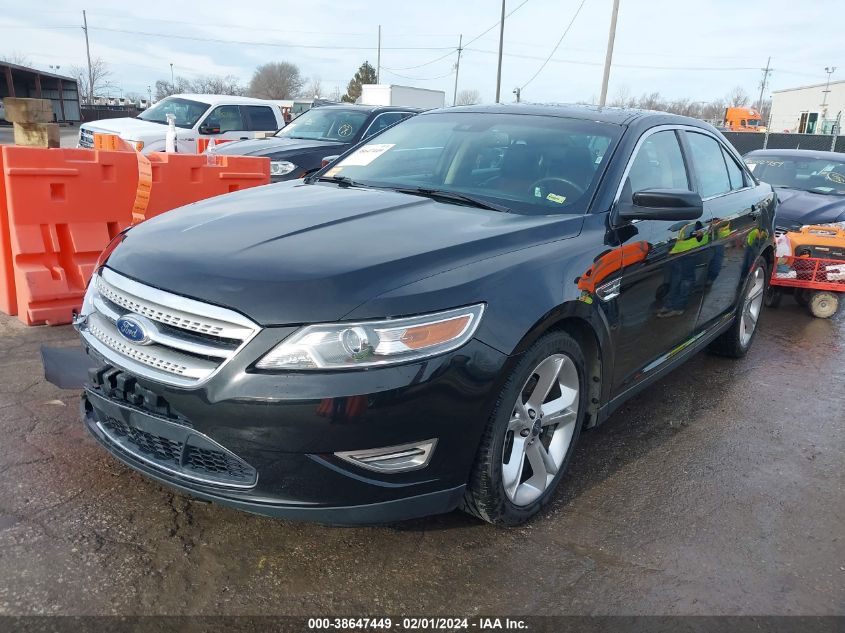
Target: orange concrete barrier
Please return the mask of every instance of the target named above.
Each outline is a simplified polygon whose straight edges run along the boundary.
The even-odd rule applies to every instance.
[[[0,296],[7,296],[13,283],[18,318],[28,325],[70,323],[74,310],[79,308],[85,288],[99,253],[117,233],[130,224],[132,203],[137,189],[137,161],[133,153],[125,152],[105,152],[83,149],[45,149],[6,146],[2,148],[4,168],[10,253],[13,270],[12,278],[5,276],[6,286]]]
[[[233,156],[208,154],[202,155],[152,153],[148,155],[151,164],[152,182],[149,202],[145,214],[133,214],[133,224],[178,207],[215,196],[269,183],[270,179],[270,169],[269,158]]]

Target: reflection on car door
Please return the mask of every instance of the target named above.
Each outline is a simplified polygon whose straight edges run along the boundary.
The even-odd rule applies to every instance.
[[[707,328],[734,310],[746,273],[753,261],[756,235],[754,214],[760,200],[751,180],[729,151],[715,137],[703,132],[686,131],[683,136],[689,150],[690,162],[704,206],[703,222],[708,230],[708,253],[707,272],[701,311],[696,325],[697,329]]]
[[[645,377],[670,357],[672,351],[681,348],[693,335],[699,312],[707,266],[708,230],[701,220],[676,222],[644,220],[631,223],[620,230],[625,245],[640,242],[648,243],[647,255],[623,270],[617,303],[619,318],[617,353],[614,365],[613,390],[617,395]],[[647,189],[694,189],[677,130],[661,129],[643,137],[629,167],[617,204],[631,204],[633,193]]]

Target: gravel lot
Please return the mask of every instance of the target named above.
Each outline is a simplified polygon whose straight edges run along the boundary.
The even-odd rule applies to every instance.
[[[78,419],[78,392],[59,390],[43,380],[39,345],[74,345],[71,328],[28,328],[0,315],[0,614],[444,614],[845,614],[845,317],[818,321],[785,297],[783,308],[766,313],[752,353],[743,361],[731,361],[703,354],[629,403],[601,428],[585,433],[552,509],[527,527],[503,531],[457,513],[390,526],[363,528],[335,528],[267,519],[191,499],[137,475],[106,454],[86,433]]]

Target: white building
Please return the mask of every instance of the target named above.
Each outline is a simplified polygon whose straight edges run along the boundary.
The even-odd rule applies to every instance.
[[[774,91],[772,95],[771,123],[769,128],[771,132],[782,132],[830,134],[839,119],[845,115],[845,80],[829,82],[829,92],[825,92],[828,84],[822,83]]]

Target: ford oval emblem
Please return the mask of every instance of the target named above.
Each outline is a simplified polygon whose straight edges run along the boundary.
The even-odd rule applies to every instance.
[[[147,329],[149,326],[145,319],[132,315],[126,315],[119,318],[116,322],[116,326],[118,331],[123,338],[135,344],[142,345],[150,343],[149,333]]]

